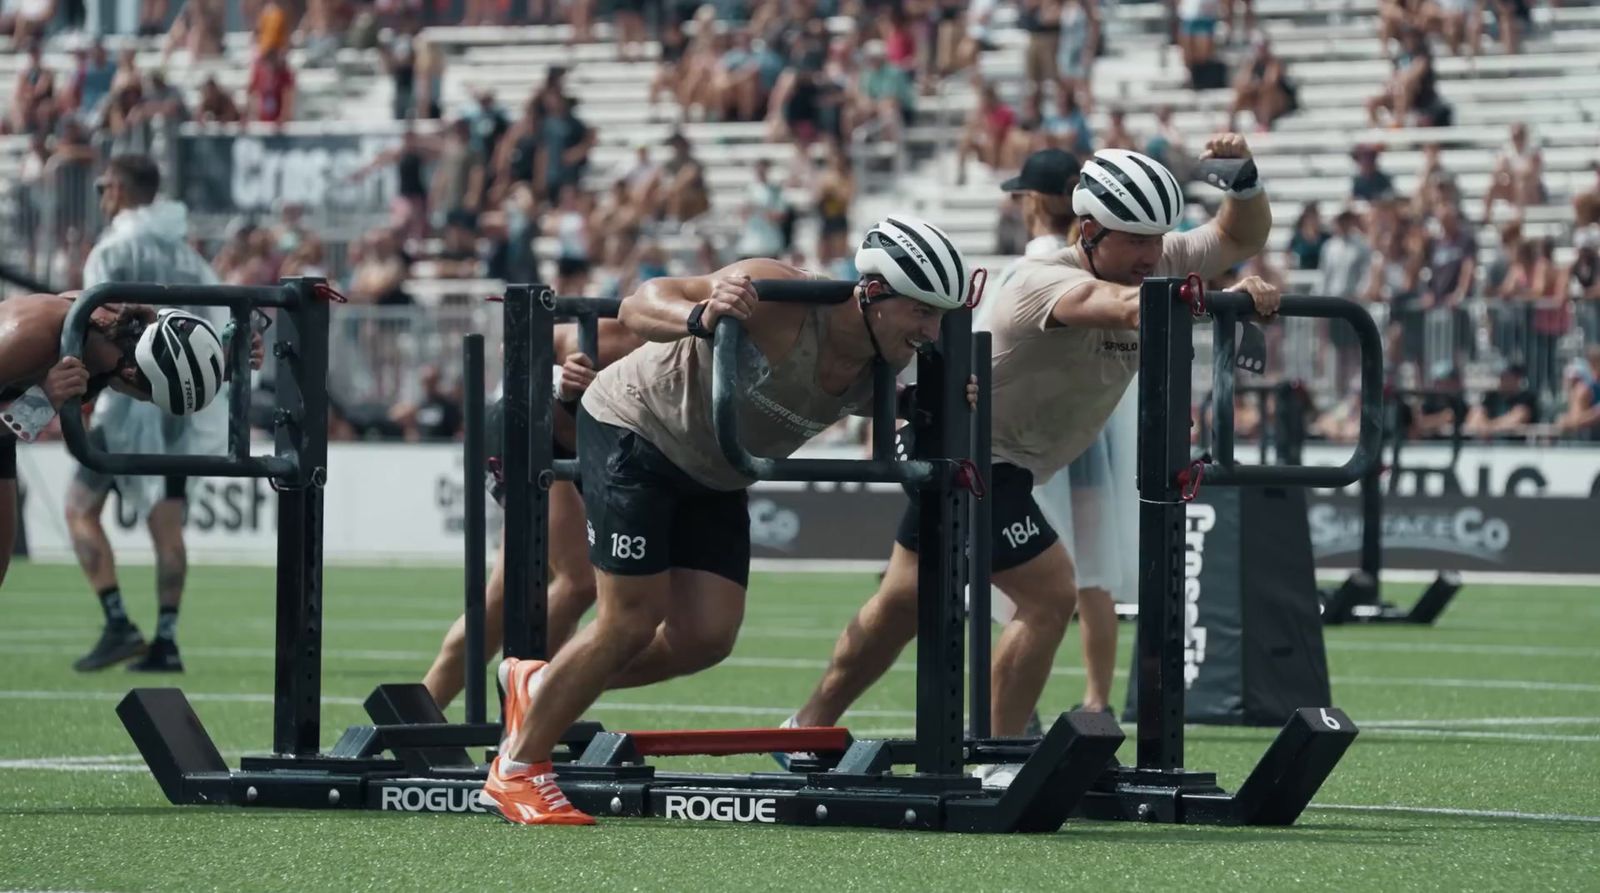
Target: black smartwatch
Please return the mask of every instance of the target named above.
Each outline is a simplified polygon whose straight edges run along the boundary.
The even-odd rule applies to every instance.
[[[688,334],[703,339],[709,339],[713,338],[713,332],[703,324],[702,319],[707,306],[707,302],[701,302],[692,309],[688,317],[686,326]]]

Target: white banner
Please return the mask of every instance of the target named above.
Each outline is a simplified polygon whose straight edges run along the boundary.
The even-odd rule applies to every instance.
[[[464,508],[463,455],[460,447],[447,444],[334,444],[330,446],[328,482],[324,502],[324,555],[330,563],[422,563],[461,564],[464,550]],[[276,559],[277,496],[264,479],[204,478],[189,481],[188,553],[191,563],[241,562],[272,565]],[[64,518],[64,497],[77,466],[60,443],[25,445],[18,450],[19,478],[30,554],[38,561],[72,561],[72,549]],[[119,504],[114,493],[108,500],[102,522],[119,561],[142,563],[154,561],[148,534]],[[498,507],[487,496],[489,548],[498,541]]]
[[[459,444],[330,444],[330,465],[325,501],[325,559],[331,563],[462,563],[464,506],[463,457]],[[188,554],[193,563],[238,562],[272,564],[276,557],[277,498],[266,481],[209,477],[189,481]],[[1497,446],[1465,446],[1452,478],[1464,496],[1600,496],[1600,449],[1537,449]],[[17,452],[29,551],[37,561],[71,561],[72,551],[64,520],[64,494],[77,466],[59,443],[24,445]],[[103,519],[119,561],[146,564],[153,559],[148,536],[111,496]],[[1445,468],[1449,455],[1448,446],[1421,445],[1407,449],[1401,456],[1404,467]],[[1313,445],[1306,448],[1307,463],[1337,464],[1349,457],[1349,447]],[[1444,493],[1445,476],[1424,473],[1421,493]],[[498,507],[489,499],[488,540],[492,551],[499,529]],[[1401,492],[1417,493],[1417,476],[1408,470],[1401,477]],[[782,483],[758,486],[756,490],[828,489]],[[1256,458],[1255,449],[1241,443],[1236,454],[1242,461]],[[838,499],[849,499],[861,485],[841,485]],[[860,457],[860,450],[832,451],[841,457]],[[863,536],[890,535],[891,531],[862,531]],[[758,519],[764,532],[772,521],[764,515]],[[867,489],[899,489],[895,484]],[[831,451],[807,451],[822,456]]]

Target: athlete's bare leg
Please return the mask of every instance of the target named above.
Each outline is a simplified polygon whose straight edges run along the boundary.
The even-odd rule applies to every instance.
[[[570,482],[559,482],[549,490],[549,550],[551,575],[548,590],[548,650],[553,655],[571,638],[583,614],[595,603],[595,586],[593,570],[588,561],[585,519],[581,498]],[[447,707],[464,688],[464,670],[466,646],[464,615],[457,618],[448,631],[438,654],[423,683],[441,709]],[[504,535],[502,530],[501,545],[486,585],[484,637],[484,658],[491,663],[503,645]]]
[[[1078,592],[1078,613],[1084,661],[1087,677],[1082,706],[1084,710],[1099,711],[1108,706],[1115,670],[1118,624],[1114,601],[1108,591],[1098,588],[1085,588]]]
[[[805,726],[831,726],[836,724],[848,708],[889,669],[900,654],[916,635],[918,556],[896,542],[893,548],[887,570],[877,591],[858,612],[838,639],[828,667],[811,696],[795,717],[797,724]]]
[[[680,676],[689,675],[716,666],[732,652],[744,615],[745,591],[730,580],[704,571],[673,568],[671,572],[674,599],[664,620],[647,648],[609,681],[608,688],[615,689],[644,686]]]
[[[1017,612],[1002,632],[994,651],[991,675],[991,729],[995,736],[1021,736],[1047,682],[1057,651],[1076,606],[1076,591],[1073,566],[1063,544],[1058,541],[1044,552],[1021,565],[993,574],[992,582],[1014,602]]]

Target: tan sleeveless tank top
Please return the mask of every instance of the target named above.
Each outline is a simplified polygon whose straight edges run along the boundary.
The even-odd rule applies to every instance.
[[[734,469],[724,458],[716,442],[712,420],[712,343],[688,336],[675,342],[649,342],[600,372],[582,399],[584,409],[599,422],[626,428],[645,438],[692,478],[715,490],[739,490],[754,482]],[[829,308],[812,307],[791,350],[774,365],[746,338],[739,360],[739,434],[744,447],[755,456],[784,459],[843,417],[871,407],[872,379],[870,364],[842,395],[827,394],[818,384],[819,363],[827,336],[821,315]]]

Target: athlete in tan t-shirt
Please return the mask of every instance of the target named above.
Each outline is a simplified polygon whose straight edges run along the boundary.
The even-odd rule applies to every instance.
[[[1076,602],[1073,567],[1065,549],[1033,499],[1031,487],[1062,469],[1091,442],[1116,406],[1138,366],[1139,290],[1145,277],[1198,273],[1209,278],[1261,251],[1272,225],[1268,201],[1255,182],[1227,197],[1214,221],[1185,234],[1171,232],[1181,218],[1184,200],[1177,180],[1159,162],[1134,152],[1107,149],[1083,164],[1072,207],[1081,220],[1079,243],[1047,257],[1024,259],[975,321],[993,333],[993,467],[991,475],[993,583],[1016,604],[1016,613],[1002,634],[993,655],[991,726],[996,737],[1021,735],[1047,679]],[[916,633],[917,561],[914,525],[903,520],[883,583],[839,639],[829,667],[807,704],[790,721],[794,725],[829,726],[888,668]],[[1253,295],[1263,315],[1277,311],[1279,291],[1253,276],[1237,286]],[[1236,159],[1250,156],[1243,137],[1225,133],[1208,142],[1208,155]]]
[[[739,434],[751,454],[785,458],[839,418],[870,406],[874,360],[881,359],[897,372],[939,334],[943,313],[966,306],[973,282],[963,258],[943,232],[922,221],[895,214],[870,229],[854,259],[860,274],[853,301],[828,306],[759,302],[752,280],[810,278],[808,273],[771,259],[744,260],[706,277],[654,279],[623,301],[620,320],[647,343],[599,373],[583,397],[578,420],[578,454],[597,590],[598,615],[549,662],[504,660],[498,672],[505,692],[505,739],[478,800],[487,810],[517,824],[593,824],[593,819],[571,806],[554,782],[549,754],[561,735],[606,688],[640,685],[714,665],[730,651],[741,622],[749,567],[748,479],[726,462],[717,446],[711,415],[712,329],[723,315],[742,320],[748,337],[739,359]],[[697,655],[694,667],[675,663],[684,654]]]

